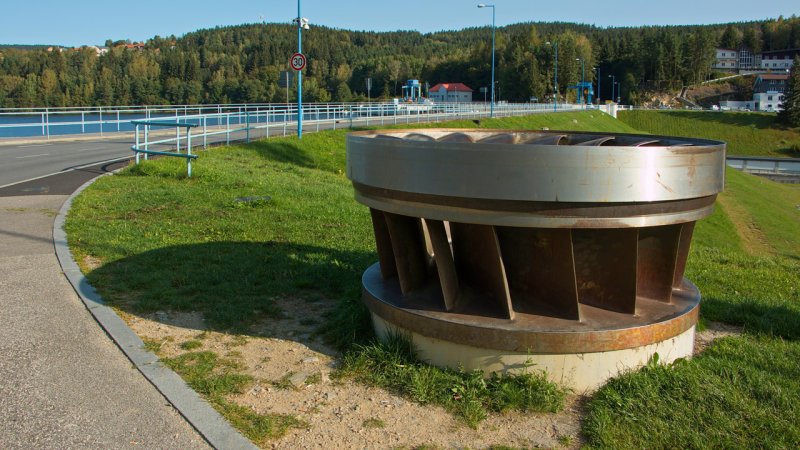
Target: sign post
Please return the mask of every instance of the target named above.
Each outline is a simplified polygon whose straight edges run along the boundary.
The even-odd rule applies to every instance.
[[[302,70],[306,64],[306,57],[300,52],[293,54],[290,60],[290,67],[298,73],[298,84],[297,119],[298,127],[297,132],[299,140],[302,138],[302,122],[303,118],[302,103]]]

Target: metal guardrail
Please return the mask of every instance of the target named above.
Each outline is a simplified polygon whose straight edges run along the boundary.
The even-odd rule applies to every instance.
[[[796,175],[800,175],[800,159],[794,158],[781,158],[761,157],[739,156],[727,156],[726,161],[727,165],[735,169],[754,174]]]
[[[140,161],[140,155],[144,155],[145,160],[151,155],[155,155],[186,158],[187,163],[187,177],[191,177],[192,169],[192,160],[198,157],[191,153],[192,145],[191,129],[198,126],[196,123],[183,123],[168,121],[150,121],[142,120],[130,122],[135,126],[135,143],[131,148],[135,155],[135,163],[138,165]],[[149,149],[149,144],[148,140],[150,127],[172,127],[176,129],[176,152],[154,151]],[[180,153],[180,128],[186,128],[186,153]],[[144,147],[140,149],[140,127],[144,127]]]
[[[47,137],[58,135],[119,133],[135,131],[131,122],[137,120],[173,120],[183,122],[193,118],[204,117],[203,126],[220,127],[242,126],[246,116],[263,126],[286,126],[297,118],[297,104],[260,104],[122,106],[106,107],[56,108],[16,108],[0,109],[0,138]],[[459,103],[417,104],[398,102],[370,102],[366,103],[312,103],[303,105],[303,118],[319,124],[320,120],[337,121],[368,118],[371,123],[397,123],[401,120],[411,121],[418,114],[435,115],[439,117],[449,117],[455,115],[468,115],[478,117],[488,117],[490,110],[489,103]],[[523,104],[499,103],[495,106],[495,117],[551,110],[553,104]],[[580,109],[582,105],[563,104],[558,107],[564,110]]]
[[[295,105],[280,105],[284,108],[259,108],[237,112],[186,115],[176,118],[152,120],[134,120],[129,122],[134,128],[134,144],[131,148],[135,152],[137,165],[142,154],[146,160],[149,155],[157,155],[186,158],[188,173],[191,177],[191,162],[198,156],[192,154],[193,140],[196,145],[205,148],[211,143],[230,144],[233,139],[248,142],[254,137],[281,135],[285,136],[296,131],[297,110]],[[322,128],[336,129],[357,126],[405,124],[425,122],[434,122],[452,118],[477,119],[488,117],[490,113],[488,105],[468,103],[454,104],[367,103],[363,104],[312,104],[303,106],[304,131],[318,131]],[[552,106],[547,104],[503,104],[495,106],[495,117],[551,112]],[[165,137],[160,133],[154,141],[151,127],[173,127],[176,131],[174,136]],[[563,105],[563,110],[580,109],[581,105]],[[167,147],[176,151],[153,150],[160,147]],[[180,128],[186,128],[187,132],[181,136]],[[187,151],[181,154],[182,147]]]

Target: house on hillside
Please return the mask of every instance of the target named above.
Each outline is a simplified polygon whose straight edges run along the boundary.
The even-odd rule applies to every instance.
[[[756,77],[753,88],[753,99],[750,101],[721,101],[720,106],[724,108],[750,110],[768,112],[775,112],[780,111],[789,76],[788,74],[776,74],[767,73],[760,74]]]
[[[789,77],[789,74],[762,74],[757,76],[754,86],[754,95],[753,99],[755,110],[760,111],[775,112],[781,110],[780,106],[783,100]]]
[[[715,59],[712,65],[712,69],[720,71],[735,72],[738,70],[738,51],[730,49],[717,48],[715,54]]]
[[[793,61],[795,57],[800,56],[800,48],[791,49],[770,51],[764,51],[761,55],[761,68],[766,70],[777,71],[788,71],[793,65]]]
[[[428,94],[429,99],[435,102],[450,102],[461,103],[472,102],[473,90],[462,83],[439,83],[429,89]]]

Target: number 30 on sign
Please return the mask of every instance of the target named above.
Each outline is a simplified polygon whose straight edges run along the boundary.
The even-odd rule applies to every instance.
[[[291,67],[296,71],[300,71],[305,67],[306,63],[306,56],[300,53],[296,53],[292,55],[290,62]]]

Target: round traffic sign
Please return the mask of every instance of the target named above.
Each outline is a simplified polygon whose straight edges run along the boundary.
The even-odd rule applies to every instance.
[[[292,55],[290,62],[291,67],[296,71],[300,71],[305,67],[306,63],[306,56],[300,53],[296,53]]]

